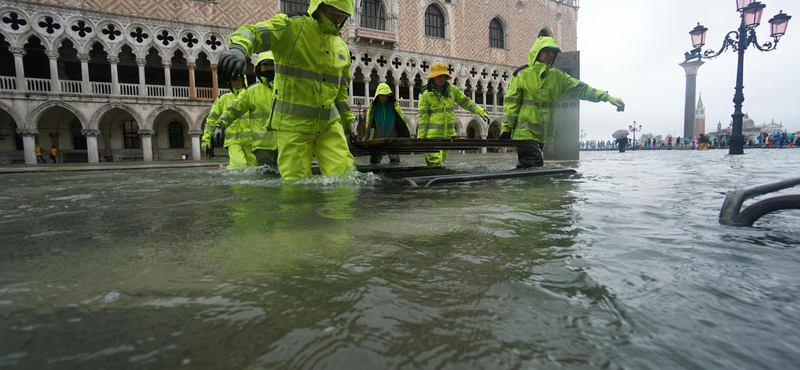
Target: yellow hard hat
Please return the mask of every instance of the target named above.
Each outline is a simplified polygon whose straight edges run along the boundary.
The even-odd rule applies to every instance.
[[[442,62],[437,62],[432,65],[431,71],[429,75],[427,75],[426,79],[430,79],[441,75],[447,75],[448,79],[452,79],[448,72],[446,64]]]

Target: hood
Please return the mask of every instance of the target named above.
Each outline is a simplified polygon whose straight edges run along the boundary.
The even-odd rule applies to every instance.
[[[231,82],[227,82],[227,86],[232,93],[234,93],[234,95],[238,95],[240,93],[238,92],[244,91],[247,87],[248,86],[247,79],[247,75],[243,76],[243,83],[242,88],[241,88],[237,90],[233,89],[232,84]]]
[[[265,61],[273,61],[274,63],[274,57],[272,52],[271,51],[267,51],[259,54],[258,55],[256,66],[260,64]]]
[[[385,83],[380,83],[377,87],[373,100],[374,102],[378,97],[380,95],[389,95],[390,97],[390,103],[394,98],[393,93],[389,85]]]
[[[556,59],[560,50],[555,40],[551,37],[544,36],[537,39],[532,47],[528,57],[528,63],[529,67],[533,69],[538,71],[539,73],[543,72],[551,67],[551,65],[547,65],[543,63],[536,61],[540,51],[545,48],[553,48],[557,50]]]
[[[354,11],[354,7],[353,0],[311,0],[308,10],[308,14],[312,17],[314,12],[318,9],[321,4],[324,3],[350,15],[352,15]]]

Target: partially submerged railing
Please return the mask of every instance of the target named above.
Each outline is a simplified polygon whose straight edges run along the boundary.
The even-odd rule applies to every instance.
[[[758,219],[767,214],[781,210],[794,209],[800,209],[800,195],[789,195],[774,197],[754,203],[743,210],[741,210],[743,204],[746,200],[756,196],[775,192],[795,186],[800,185],[800,178],[795,178],[773,183],[753,186],[735,190],[728,194],[722,207],[719,218],[721,224],[736,226],[752,226]]]

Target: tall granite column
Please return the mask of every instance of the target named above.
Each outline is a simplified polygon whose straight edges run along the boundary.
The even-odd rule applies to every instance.
[[[16,133],[22,136],[23,142],[24,156],[25,164],[31,165],[33,164],[37,164],[36,151],[35,153],[36,143],[36,137],[38,134],[38,129],[17,128]]]
[[[198,161],[202,159],[201,152],[201,138],[203,134],[203,130],[189,130],[188,132],[191,137],[192,146],[192,150],[193,160]]]
[[[212,73],[212,99],[216,99],[219,95],[219,89],[218,80],[217,69],[218,65],[216,64],[210,64],[210,68]]]
[[[141,145],[143,153],[143,161],[153,161],[152,137],[154,133],[152,130],[147,130],[141,129],[138,131],[141,141]]]
[[[109,62],[111,69],[112,88],[111,93],[112,95],[116,96],[120,95],[120,88],[118,72],[118,65],[120,61],[119,57],[113,56],[108,56],[107,59]]]
[[[89,163],[99,163],[99,153],[98,149],[97,138],[100,134],[99,130],[89,129],[87,130],[85,129],[80,132],[85,136],[87,145],[87,155]]]
[[[698,69],[705,63],[701,61],[696,60],[694,61],[688,61],[678,64],[684,68],[686,76],[685,101],[684,122],[684,137],[693,138],[698,134],[694,132],[695,111],[696,97],[696,80]]]

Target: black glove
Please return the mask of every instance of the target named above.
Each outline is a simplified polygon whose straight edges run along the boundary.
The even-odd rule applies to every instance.
[[[211,139],[212,146],[219,146],[223,144],[224,140],[224,130],[220,127],[216,127]]]
[[[510,140],[511,138],[511,133],[509,132],[503,132],[499,135],[498,139],[501,140]]]
[[[490,117],[487,115],[483,116],[482,117],[482,118],[488,126],[488,124],[490,123]]]
[[[225,81],[229,82],[234,81],[245,74],[247,63],[244,49],[240,46],[235,44],[230,46],[229,50],[223,52],[218,63],[219,67],[219,76]]]
[[[347,133],[347,137],[348,147],[351,153],[352,153],[357,149],[356,144],[358,140],[357,138],[357,134],[351,131]]]

